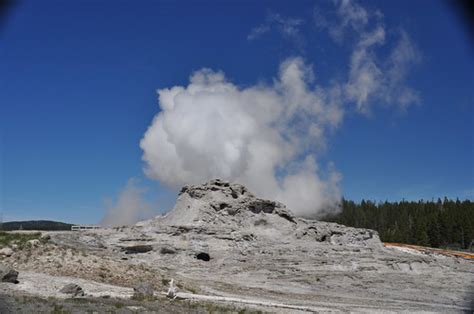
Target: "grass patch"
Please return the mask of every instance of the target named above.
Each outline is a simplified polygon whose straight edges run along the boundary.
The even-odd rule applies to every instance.
[[[42,236],[40,232],[30,233],[24,233],[10,232],[0,231],[0,248],[13,245],[14,244],[18,245],[19,248],[22,249],[26,247],[28,241],[38,239]]]
[[[120,309],[124,307],[126,305],[122,304],[124,303],[118,302],[114,304],[115,308]]]
[[[62,305],[54,304],[53,308],[51,312],[51,313],[56,314],[69,314],[70,312],[64,309],[64,307]]]
[[[138,301],[143,301],[154,302],[158,300],[158,297],[153,295],[154,296],[147,296],[140,294],[134,294],[131,298],[131,300]]]
[[[211,314],[224,313],[228,313],[251,314],[263,314],[262,311],[243,308],[233,305],[229,305],[218,303],[209,302],[203,301],[198,301],[184,300],[183,302],[187,308],[197,310],[202,309]]]

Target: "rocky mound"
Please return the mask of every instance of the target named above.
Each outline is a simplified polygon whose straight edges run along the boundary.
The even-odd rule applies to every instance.
[[[247,237],[258,238],[283,239],[288,237],[292,238],[348,245],[382,247],[377,232],[372,230],[351,228],[340,225],[295,217],[291,211],[283,204],[279,202],[257,198],[243,185],[215,179],[201,185],[188,185],[183,187],[180,192],[175,206],[166,216],[156,218],[153,224],[186,228],[200,229],[207,233],[219,233],[223,232],[231,234],[236,232],[245,233]]]
[[[201,185],[191,186],[184,186],[181,190],[176,205],[172,211],[164,217],[164,221],[169,224],[176,225],[191,225],[196,226],[213,224],[216,225],[232,220],[244,223],[266,214],[271,214],[283,219],[291,223],[295,223],[294,218],[290,211],[282,203],[257,198],[242,185],[238,184],[233,184],[217,179]]]

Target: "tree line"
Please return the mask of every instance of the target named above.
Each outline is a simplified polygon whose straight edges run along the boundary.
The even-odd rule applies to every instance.
[[[434,201],[419,201],[381,202],[377,203],[363,199],[360,203],[343,199],[341,212],[335,215],[326,216],[321,220],[339,223],[349,226],[373,229],[378,231],[382,241],[412,244],[440,248],[474,249],[474,202],[469,200],[460,201],[459,199],[453,200],[445,198]]]
[[[31,230],[52,231],[71,230],[71,224],[61,222],[44,220],[37,220],[33,221],[16,221],[0,223],[0,231],[26,230]]]

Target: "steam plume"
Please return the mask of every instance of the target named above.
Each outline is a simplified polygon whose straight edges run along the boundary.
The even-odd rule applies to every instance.
[[[143,219],[150,218],[152,215],[151,207],[143,200],[142,196],[147,190],[143,188],[139,188],[137,179],[131,178],[125,187],[120,193],[118,198],[115,204],[110,204],[107,209],[106,215],[101,222],[101,225],[108,227],[119,226],[131,224]]]
[[[301,58],[290,58],[281,64],[278,79],[270,86],[258,85],[241,89],[227,80],[223,73],[205,69],[196,72],[191,76],[189,85],[185,87],[178,86],[158,91],[161,111],[155,118],[141,142],[147,164],[146,174],[170,186],[176,187],[190,183],[199,183],[215,177],[237,181],[246,185],[260,196],[280,200],[286,204],[299,215],[313,215],[336,204],[341,196],[338,186],[340,175],[334,170],[323,171],[316,163],[317,153],[311,148],[324,145],[326,131],[337,126],[341,121],[343,113],[339,106],[337,90],[310,87],[314,75],[310,66],[306,65]]]
[[[352,48],[348,63],[348,72],[345,80],[332,80],[330,85],[315,84],[315,77],[312,66],[299,57],[288,58],[280,64],[278,75],[270,85],[259,84],[245,88],[241,88],[229,81],[222,72],[205,68],[193,73],[187,86],[177,86],[158,90],[161,111],[156,115],[141,141],[140,145],[144,152],[143,159],[146,163],[146,175],[166,185],[177,188],[185,184],[197,184],[213,178],[220,178],[235,181],[246,185],[259,196],[284,202],[297,215],[315,217],[337,209],[341,194],[339,184],[341,177],[332,164],[322,165],[317,161],[325,147],[328,133],[340,125],[347,109],[353,107],[358,113],[369,114],[375,104],[396,105],[403,109],[419,101],[416,91],[404,85],[404,80],[411,67],[419,58],[419,54],[406,33],[401,30],[398,44],[392,45],[392,49],[384,49],[386,56],[378,54],[378,49],[388,41],[382,14],[377,11],[371,13],[355,2],[344,0],[335,2],[336,6],[335,14],[337,22],[332,24],[323,19],[317,21],[317,26],[326,29],[337,44],[346,44],[346,37]],[[253,30],[249,35],[253,40],[264,35],[266,30]],[[291,26],[296,30],[300,22]]]

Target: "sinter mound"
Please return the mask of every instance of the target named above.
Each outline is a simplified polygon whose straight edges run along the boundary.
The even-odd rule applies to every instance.
[[[183,187],[180,192],[175,206],[165,217],[157,217],[152,224],[199,229],[205,229],[204,233],[224,231],[229,233],[242,232],[258,240],[260,237],[277,239],[290,238],[314,240],[328,243],[360,246],[381,247],[381,243],[377,232],[372,230],[352,228],[332,223],[327,223],[295,217],[285,205],[279,202],[257,198],[242,185],[216,179],[201,185],[188,185]]]

